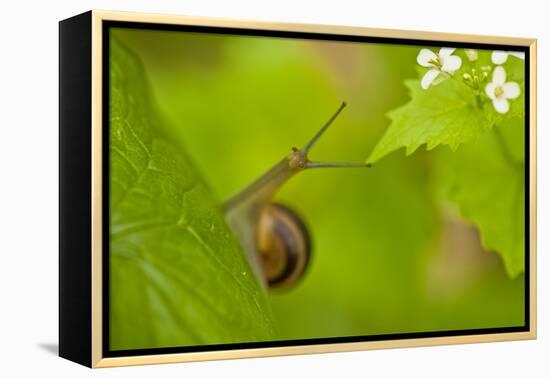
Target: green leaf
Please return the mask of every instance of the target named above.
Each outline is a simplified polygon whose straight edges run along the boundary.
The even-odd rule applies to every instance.
[[[389,113],[389,117],[392,122],[384,135],[374,149],[367,161],[373,163],[391,152],[402,147],[406,147],[406,154],[410,155],[421,145],[426,144],[429,151],[439,145],[448,145],[454,150],[461,144],[468,141],[490,127],[491,123],[487,118],[482,107],[478,105],[475,92],[463,83],[448,79],[437,85],[431,87],[427,90],[422,89],[418,80],[408,80],[404,82],[410,91],[411,101]]]
[[[525,233],[524,224],[525,216],[524,133],[525,127],[523,118],[513,118],[480,136],[476,141],[460,147],[456,152],[442,151],[439,157],[441,174],[445,177],[444,182],[445,191],[449,200],[457,204],[463,217],[477,225],[481,234],[482,245],[487,250],[497,252],[502,258],[509,276],[514,277],[524,271],[525,247]]]
[[[181,147],[162,135],[163,123],[152,103],[145,73],[137,58],[114,38],[111,42],[110,81],[110,241],[110,348],[115,350],[242,342],[273,339],[274,331],[271,315],[264,293],[254,276],[236,240],[226,225],[218,203],[212,196],[203,179]]]

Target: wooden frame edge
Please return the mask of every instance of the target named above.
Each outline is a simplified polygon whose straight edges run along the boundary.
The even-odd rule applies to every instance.
[[[530,332],[518,332],[506,334],[439,337],[434,338],[360,342],[355,343],[321,344],[304,346],[274,347],[220,351],[183,353],[121,357],[113,357],[101,359],[94,367],[98,368],[155,364],[208,361],[212,360],[273,357],[280,356],[318,354],[340,352],[348,352],[411,347],[423,347],[506,341],[516,341],[534,339],[534,335]]]
[[[91,359],[92,367],[97,366],[102,358],[102,347],[103,343],[102,336],[102,41],[102,18],[98,16],[97,11],[92,11],[92,97],[91,127],[92,151],[92,245],[91,259],[92,281],[92,291],[91,295],[92,307],[92,327],[91,348],[92,354]]]
[[[536,122],[537,96],[537,40],[533,38],[525,38],[389,29],[315,24],[304,24],[170,15],[92,10],[92,199],[92,255],[91,259],[92,281],[92,368],[216,360],[339,352],[344,352],[400,348],[508,341],[532,340],[537,338],[536,258],[537,218],[536,208],[537,182]],[[530,63],[530,106],[529,110],[530,130],[530,234],[530,278],[530,331],[522,332],[392,340],[296,346],[274,347],[169,354],[103,358],[102,303],[102,110],[102,21],[119,21],[225,27],[348,35],[425,40],[430,41],[449,41],[463,43],[481,43],[529,47]]]
[[[146,23],[179,24],[206,26],[284,31],[290,31],[344,35],[351,35],[377,37],[411,39],[431,41],[446,41],[466,43],[489,43],[530,47],[536,39],[530,38],[494,36],[424,31],[364,27],[305,23],[294,23],[222,18],[142,13],[94,10],[93,14],[102,20],[109,21],[124,21]]]
[[[530,241],[529,259],[530,285],[530,331],[535,340],[537,336],[537,297],[536,293],[537,281],[537,266],[536,262],[537,258],[537,40],[533,39],[529,45],[530,65],[530,76],[529,80],[530,86],[530,105],[528,117],[529,117],[530,132],[530,184],[530,191],[529,195],[530,203],[530,235],[528,236]]]

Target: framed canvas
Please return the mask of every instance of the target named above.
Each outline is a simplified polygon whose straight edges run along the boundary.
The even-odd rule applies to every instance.
[[[60,22],[60,187],[59,354],[88,367],[97,367],[525,339],[536,338],[535,254],[536,216],[536,40],[527,39],[321,25],[291,24],[143,14],[91,11]]]

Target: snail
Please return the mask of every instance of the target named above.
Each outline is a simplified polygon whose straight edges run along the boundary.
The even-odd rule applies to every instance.
[[[225,202],[225,219],[242,246],[255,274],[266,287],[273,288],[290,288],[298,282],[305,272],[311,257],[311,239],[308,229],[302,219],[296,212],[281,204],[272,201],[275,195],[285,182],[298,173],[311,168],[362,167],[370,167],[370,164],[316,162],[309,160],[308,153],[345,107],[347,102],[342,102],[339,108],[304,147],[300,149],[293,147],[292,151],[256,180]]]

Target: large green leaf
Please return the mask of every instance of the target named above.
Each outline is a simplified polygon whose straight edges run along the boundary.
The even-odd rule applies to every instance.
[[[525,189],[524,149],[525,127],[523,118],[512,118],[491,131],[483,134],[475,141],[460,147],[456,152],[442,151],[439,157],[441,173],[448,199],[458,205],[462,216],[476,224],[480,229],[482,243],[485,249],[497,252],[502,258],[508,274],[513,277],[524,271],[525,251]]]
[[[115,350],[240,342],[264,340],[273,338],[274,329],[264,292],[256,281],[234,237],[229,230],[217,203],[182,148],[163,137],[161,130],[163,126],[150,97],[145,73],[137,58],[116,40],[112,38],[110,69],[110,220],[110,347]]]
[[[405,147],[407,155],[411,154],[421,145],[426,144],[429,151],[439,145],[449,145],[453,150],[491,126],[483,108],[477,104],[475,92],[464,84],[453,80],[447,80],[426,90],[422,89],[418,80],[408,80],[404,82],[410,91],[411,101],[389,113],[389,117],[392,121],[388,129],[371,154],[368,161],[374,162],[398,148]]]

